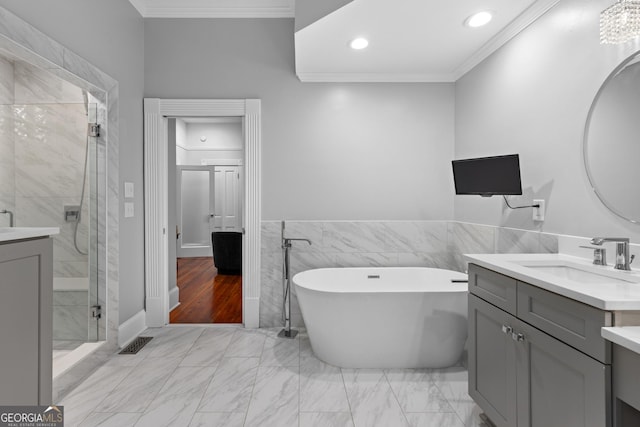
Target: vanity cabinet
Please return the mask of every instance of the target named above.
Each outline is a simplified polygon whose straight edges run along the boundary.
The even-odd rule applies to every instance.
[[[52,397],[52,320],[53,244],[51,238],[37,238],[0,243],[0,402],[3,405],[50,405]]]
[[[640,373],[640,354],[618,345],[613,345],[613,386],[614,418],[614,427],[635,427],[640,426],[640,383],[638,380]]]
[[[611,393],[611,347],[599,334],[600,328],[611,323],[611,314],[474,265],[469,266],[469,394],[497,427],[611,427],[610,397]]]

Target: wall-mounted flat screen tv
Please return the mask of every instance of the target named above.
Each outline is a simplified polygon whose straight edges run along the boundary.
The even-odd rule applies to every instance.
[[[454,160],[452,163],[456,195],[478,195],[488,197],[494,195],[522,195],[521,179],[518,154],[505,155],[489,157]]]

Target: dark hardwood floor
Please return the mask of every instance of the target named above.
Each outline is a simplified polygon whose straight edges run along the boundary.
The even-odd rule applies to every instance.
[[[180,291],[180,305],[170,312],[170,323],[242,323],[242,275],[225,275],[217,274],[217,270],[214,265],[212,257],[198,257],[196,258],[178,258],[177,285]]]

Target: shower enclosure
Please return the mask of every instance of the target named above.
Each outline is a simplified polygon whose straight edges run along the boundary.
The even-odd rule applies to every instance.
[[[105,186],[104,141],[99,136],[99,124],[104,120],[105,108],[87,92],[50,72],[27,63],[7,52],[0,52],[0,209],[12,210],[16,227],[59,227],[61,234],[54,236],[54,295],[53,299],[54,377],[57,362],[84,344],[106,339],[103,315],[106,296],[104,270],[104,246],[98,243],[104,238]],[[9,226],[4,214],[0,219],[0,226]]]

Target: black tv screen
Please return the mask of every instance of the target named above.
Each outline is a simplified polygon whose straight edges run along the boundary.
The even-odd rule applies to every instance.
[[[483,196],[502,195],[521,195],[522,193],[519,160],[518,154],[478,158],[455,160],[452,163],[456,195],[479,195]]]

